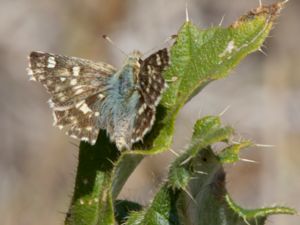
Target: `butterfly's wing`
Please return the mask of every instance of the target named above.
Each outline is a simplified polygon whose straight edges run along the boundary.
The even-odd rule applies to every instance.
[[[96,121],[99,114],[99,107],[102,101],[105,97],[106,83],[109,78],[116,72],[116,68],[104,63],[96,63],[92,61],[73,57],[69,57],[40,52],[32,52],[29,58],[30,62],[28,72],[30,80],[40,81],[50,94],[49,106],[53,109],[54,125],[61,129],[65,128],[68,135],[74,138],[87,141],[94,144],[97,138],[99,130]]]
[[[150,130],[154,122],[155,118],[156,108],[161,98],[163,92],[167,85],[166,84],[162,74],[170,64],[170,60],[169,53],[168,49],[164,48],[151,55],[144,60],[140,60],[140,71],[138,77],[139,87],[139,91],[141,96],[137,111],[137,115],[135,119],[135,123],[133,132],[132,137],[132,143],[137,141],[142,140],[143,136]]]

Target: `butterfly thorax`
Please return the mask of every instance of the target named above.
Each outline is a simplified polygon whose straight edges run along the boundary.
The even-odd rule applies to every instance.
[[[119,71],[112,75],[112,78],[108,82],[108,87],[107,94],[111,97],[104,100],[101,109],[100,114],[105,116],[100,117],[100,121],[101,127],[106,129],[110,135],[111,139],[116,142],[119,148],[130,148],[129,144],[131,143],[131,135],[134,125],[135,118],[136,114],[136,108],[138,104],[139,100],[138,83],[138,75],[140,71],[140,64],[139,62],[141,54],[139,52],[135,51],[127,58],[124,64]]]

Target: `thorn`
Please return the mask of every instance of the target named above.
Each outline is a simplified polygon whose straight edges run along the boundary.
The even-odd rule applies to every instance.
[[[175,35],[172,35],[165,39],[163,43],[165,44],[172,40],[176,39],[178,35],[177,34],[173,34]]]
[[[69,214],[69,212],[58,210],[60,211],[56,211],[60,214],[67,215]]]
[[[188,0],[186,0],[185,12],[186,16],[186,22],[187,22],[191,21],[189,20],[188,7]]]
[[[220,117],[224,115],[229,109],[231,106],[229,105],[227,106],[226,106],[224,110],[220,113],[219,114]]]
[[[111,159],[107,158],[105,159],[110,162],[113,166],[116,166],[117,164],[117,162],[113,162]]]
[[[225,13],[222,17],[220,22],[218,26],[221,27],[224,20],[225,15]]]
[[[269,148],[273,148],[277,146],[273,145],[261,144],[256,144],[254,146],[258,147]]]
[[[244,221],[247,225],[251,225],[246,219],[246,217],[242,217]]]
[[[204,175],[208,175],[208,173],[203,171],[195,171],[195,173]]]
[[[192,195],[192,194],[188,192],[184,187],[183,190],[191,199],[195,204],[195,205],[199,206],[197,202]]]
[[[257,50],[263,54],[263,55],[268,56],[267,53],[262,50],[262,48],[260,48]]]
[[[240,161],[251,163],[259,164],[259,162],[253,160],[242,158],[240,158]]]
[[[173,149],[169,149],[169,151],[177,157],[179,157],[179,154],[175,151]]]
[[[190,156],[182,162],[180,163],[180,167],[181,166],[189,162],[189,161],[194,157]]]

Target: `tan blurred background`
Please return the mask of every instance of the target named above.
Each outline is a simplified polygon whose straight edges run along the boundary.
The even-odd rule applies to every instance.
[[[127,52],[137,49],[145,52],[161,44],[169,36],[176,33],[184,20],[185,0],[85,0],[44,1],[38,0],[0,0],[0,167],[0,225],[47,225],[62,224],[67,210],[72,192],[77,161],[77,149],[63,133],[52,127],[52,115],[46,103],[49,97],[41,85],[28,81],[25,69],[27,65],[27,54],[33,50],[38,50],[108,62],[116,66],[120,66],[124,56],[115,48],[100,38],[101,34],[107,34],[123,49]],[[300,149],[300,75],[300,28],[299,23],[300,1],[291,0],[283,12],[264,49],[267,54],[255,53],[246,58],[231,74],[229,78],[214,82],[185,106],[177,119],[176,134],[173,148],[180,152],[187,143],[192,131],[192,126],[196,119],[207,114],[218,114],[230,104],[230,109],[223,117],[223,122],[234,126],[239,134],[262,144],[273,144],[274,148],[254,148],[244,151],[242,157],[258,161],[258,164],[240,162],[228,168],[228,187],[234,198],[242,205],[248,207],[265,206],[272,203],[282,203],[300,209]],[[164,179],[168,164],[174,157],[171,153],[166,153],[145,160],[129,180],[121,194],[122,197],[145,204],[154,193],[158,184]],[[246,11],[258,6],[258,0],[189,0],[190,16],[195,24],[203,28],[218,24],[225,14],[224,25],[228,25]],[[279,225],[300,225],[300,217],[275,216],[270,218],[268,224]],[[275,2],[264,0],[264,4]]]

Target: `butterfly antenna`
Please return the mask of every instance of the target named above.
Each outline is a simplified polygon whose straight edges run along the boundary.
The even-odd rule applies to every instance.
[[[106,35],[102,35],[103,38],[107,41],[113,46],[117,48],[120,52],[127,56],[129,55],[119,47]]]
[[[170,41],[177,38],[177,35],[171,35],[171,36],[164,40],[163,42],[147,51],[144,53],[143,52],[143,56],[145,56],[149,54],[149,53],[154,51],[156,49],[162,45],[164,45]]]

